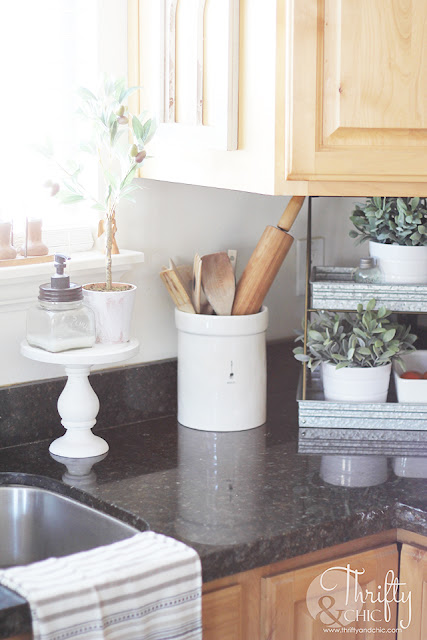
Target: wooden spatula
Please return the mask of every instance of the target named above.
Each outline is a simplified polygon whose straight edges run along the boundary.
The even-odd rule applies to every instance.
[[[160,276],[168,291],[174,303],[179,310],[189,313],[195,313],[195,311],[185,287],[179,278],[176,271],[172,269],[164,269],[160,272]]]
[[[228,256],[226,252],[217,252],[219,253],[210,254],[202,257],[202,283],[205,294],[216,315],[231,315],[235,292],[235,278],[233,269]]]

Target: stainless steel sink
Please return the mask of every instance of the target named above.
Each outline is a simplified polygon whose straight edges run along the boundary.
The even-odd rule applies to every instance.
[[[51,557],[58,557],[112,543],[135,535],[139,530],[118,520],[72,499],[41,488],[26,486],[10,485],[0,487],[0,567],[23,565]]]

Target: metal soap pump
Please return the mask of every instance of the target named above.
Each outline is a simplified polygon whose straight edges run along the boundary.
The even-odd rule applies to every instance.
[[[69,276],[64,273],[68,256],[58,253],[54,257],[55,272],[51,278],[51,282],[41,285],[39,289],[38,304],[29,310],[27,316],[27,340],[30,345],[52,352],[59,352],[78,348],[91,347],[95,342],[95,318],[91,309],[84,305],[82,287],[70,282]]]

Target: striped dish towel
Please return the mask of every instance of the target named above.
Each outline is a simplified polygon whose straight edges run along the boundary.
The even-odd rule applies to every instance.
[[[28,600],[31,609],[34,640],[201,640],[201,570],[200,559],[195,551],[179,541],[150,531],[137,534],[131,538],[106,546],[60,558],[52,558],[26,566],[10,568],[0,572],[0,583],[17,592]]]

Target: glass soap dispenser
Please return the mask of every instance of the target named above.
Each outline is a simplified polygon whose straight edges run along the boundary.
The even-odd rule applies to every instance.
[[[373,284],[377,284],[382,282],[382,273],[378,266],[377,266],[374,258],[370,257],[368,258],[361,258],[359,266],[353,271],[353,280],[358,283]]]
[[[95,318],[92,310],[83,304],[83,295],[81,286],[70,282],[69,276],[64,274],[66,263],[69,257],[59,253],[54,256],[55,273],[51,276],[51,283],[42,284],[39,288],[38,304],[29,310],[27,316],[27,340],[30,345],[52,352],[58,352],[92,346],[95,342]]]

